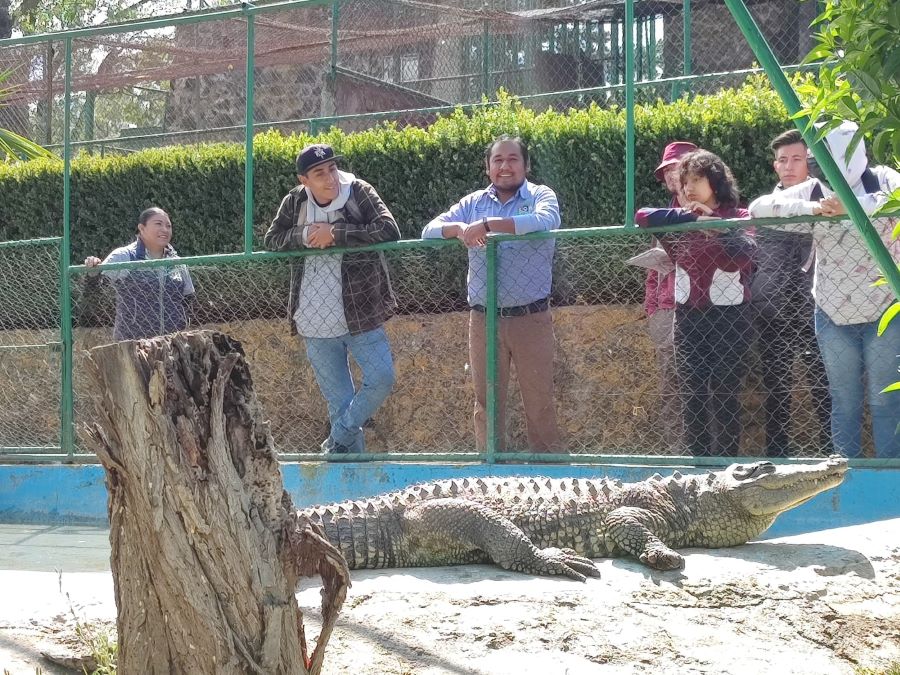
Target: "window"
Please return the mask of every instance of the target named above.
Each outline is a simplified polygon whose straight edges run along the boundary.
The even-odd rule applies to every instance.
[[[387,82],[395,82],[395,65],[393,56],[385,56],[382,60],[382,79]]]
[[[406,55],[400,57],[400,82],[409,82],[419,80],[419,59],[418,55]]]

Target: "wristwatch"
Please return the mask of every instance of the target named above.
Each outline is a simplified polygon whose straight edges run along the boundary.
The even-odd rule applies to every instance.
[[[490,232],[491,230],[486,217],[482,219],[482,224],[485,230],[485,232]]]

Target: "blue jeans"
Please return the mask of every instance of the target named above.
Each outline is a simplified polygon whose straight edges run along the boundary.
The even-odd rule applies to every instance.
[[[335,338],[304,338],[308,357],[321,392],[326,401],[331,428],[330,435],[323,445],[323,449],[360,453],[365,451],[365,447],[362,426],[375,412],[390,393],[395,379],[391,350],[384,328],[380,327],[357,335],[346,334]],[[359,390],[355,388],[350,369],[349,356],[353,357],[362,372],[362,381]]]
[[[900,436],[897,431],[900,420],[900,397],[895,393],[881,394],[881,390],[900,378],[898,371],[898,356],[900,352],[900,320],[893,320],[881,337],[877,336],[877,322],[843,325],[837,325],[818,307],[815,311],[816,334],[827,373],[832,397],[832,433],[835,450],[848,457],[859,457],[862,453],[862,441],[863,400],[867,394],[876,458],[900,458]]]

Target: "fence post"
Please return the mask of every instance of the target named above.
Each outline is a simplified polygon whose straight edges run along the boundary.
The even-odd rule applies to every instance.
[[[70,137],[71,113],[72,57],[72,37],[65,37],[65,66],[63,138],[63,233],[60,251],[60,336],[61,347],[60,418],[60,450],[71,459],[74,453],[74,407],[73,384],[73,341],[71,280],[69,269],[71,262],[70,240],[71,226],[71,141]]]
[[[245,164],[244,197],[244,252],[249,255],[253,250],[253,202],[254,169],[253,146],[254,101],[255,81],[255,15],[247,13],[246,58],[245,97],[246,108],[245,113]],[[250,5],[244,4],[244,10],[248,9]]]
[[[337,71],[338,53],[339,21],[340,2],[332,2],[331,23],[331,44],[330,67],[330,76],[333,82],[336,78]]]
[[[490,464],[494,463],[497,450],[497,436],[498,432],[505,435],[505,429],[497,429],[497,395],[498,391],[497,372],[497,354],[498,322],[497,299],[497,243],[493,237],[486,237],[486,289],[485,312],[485,336],[486,340],[485,359],[486,394],[486,461]]]
[[[682,14],[683,22],[683,65],[682,74],[689,77],[692,73],[692,33],[691,0],[683,0],[683,10]],[[683,91],[683,85],[681,81],[675,81],[672,85],[671,98],[673,102],[680,97]]]
[[[891,256],[830,153],[822,141],[817,140],[816,133],[807,116],[794,117],[795,124],[800,131],[831,186],[836,192],[893,292],[896,298],[900,298],[900,271]],[[788,112],[792,116],[800,112],[801,106],[797,96],[783,72],[778,61],[742,0],[724,0],[750,46],[782,100]]]
[[[692,74],[692,27],[691,4],[691,0],[683,0],[683,75],[688,76]]]
[[[625,62],[625,97],[626,108],[625,121],[626,125],[625,134],[625,170],[626,186],[624,223],[626,227],[634,227],[635,199],[635,152],[634,107],[634,0],[625,0],[625,21],[624,40]]]
[[[491,81],[491,56],[492,42],[489,21],[485,19],[483,22],[482,47],[482,96],[490,97]]]

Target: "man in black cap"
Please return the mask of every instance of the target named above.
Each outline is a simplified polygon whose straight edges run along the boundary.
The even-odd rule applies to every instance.
[[[331,430],[321,447],[325,453],[360,453],[365,451],[362,425],[372,416],[391,391],[395,379],[390,347],[383,325],[396,306],[383,253],[368,251],[303,257],[292,269],[289,315],[292,331],[303,336],[310,363],[328,408]],[[337,167],[338,156],[328,144],[307,145],[296,159],[299,184],[285,196],[264,239],[267,250],[278,251],[333,247],[347,248],[400,239],[400,232],[392,215],[372,186]],[[352,356],[363,374],[360,388],[354,387],[348,356]]]

